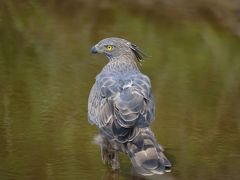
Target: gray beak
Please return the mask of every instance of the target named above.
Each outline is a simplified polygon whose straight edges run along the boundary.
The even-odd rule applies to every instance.
[[[94,45],[91,49],[91,53],[95,54],[98,53],[97,49]]]

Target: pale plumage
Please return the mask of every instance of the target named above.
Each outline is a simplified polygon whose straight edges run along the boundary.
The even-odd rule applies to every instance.
[[[88,108],[89,123],[96,124],[100,131],[97,141],[101,147],[103,161],[111,164],[113,169],[119,169],[118,152],[121,151],[127,153],[137,173],[147,175],[156,174],[160,174],[170,170],[171,164],[164,155],[162,147],[157,142],[152,132],[149,127],[149,125],[154,118],[154,103],[151,88],[150,78],[140,72],[136,64],[135,60],[142,61],[144,53],[138,49],[137,46],[123,39],[117,38],[108,38],[101,41],[92,48],[92,53],[103,53],[108,57],[109,62],[98,75],[89,95]]]

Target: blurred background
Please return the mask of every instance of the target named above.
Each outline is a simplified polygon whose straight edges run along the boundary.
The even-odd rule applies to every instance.
[[[121,170],[117,173],[112,172],[111,168],[102,164],[99,147],[91,142],[98,131],[95,126],[90,126],[87,121],[87,101],[89,92],[96,76],[107,62],[106,58],[100,55],[94,56],[90,54],[90,47],[103,38],[115,36],[124,38],[136,44],[149,56],[140,68],[152,81],[153,91],[156,101],[156,119],[151,126],[159,143],[165,147],[166,153],[173,165],[172,173],[156,177],[145,177],[149,179],[240,179],[240,49],[240,0],[137,0],[133,1],[87,0],[0,0],[0,179],[117,179],[146,179],[142,177],[137,177],[131,173],[131,165],[126,155],[121,155]]]

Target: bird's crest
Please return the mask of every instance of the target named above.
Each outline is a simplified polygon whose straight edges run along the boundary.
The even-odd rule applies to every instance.
[[[133,44],[131,44],[130,47],[133,52],[135,55],[139,63],[141,63],[144,59],[144,58],[148,56],[144,53],[144,52],[139,49],[137,45]]]

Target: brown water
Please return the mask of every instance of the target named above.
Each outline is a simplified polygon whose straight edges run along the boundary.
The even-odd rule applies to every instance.
[[[94,56],[89,53],[90,47],[103,38],[111,36],[118,36],[123,37],[137,44],[150,56],[143,64],[140,69],[151,78],[154,93],[156,100],[156,119],[151,126],[158,140],[166,148],[166,153],[173,165],[172,173],[156,177],[146,177],[158,179],[240,179],[240,42],[238,38],[226,33],[218,31],[205,22],[193,23],[168,23],[160,21],[138,10],[136,14],[129,10],[102,3],[92,5],[90,0],[83,8],[80,3],[55,3],[51,0],[47,3],[39,3],[35,1],[9,1],[0,2],[0,179],[133,179],[137,178],[131,174],[131,164],[125,155],[121,156],[121,170],[117,173],[112,172],[111,168],[102,164],[98,146],[92,143],[92,139],[97,133],[96,127],[89,125],[87,121],[87,98],[95,77],[107,61],[102,55]]]

